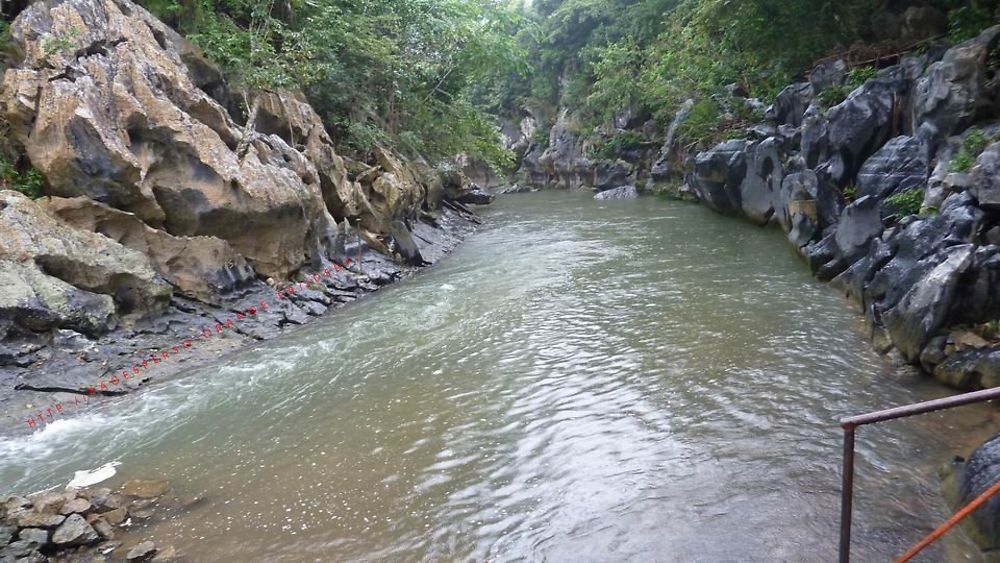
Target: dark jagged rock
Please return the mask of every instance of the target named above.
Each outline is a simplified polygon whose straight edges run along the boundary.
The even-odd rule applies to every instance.
[[[630,176],[632,172],[631,167],[628,163],[618,160],[605,160],[597,163],[594,169],[594,179],[592,184],[595,189],[599,191],[606,191],[627,184]]]
[[[970,502],[1000,479],[1000,436],[996,436],[978,447],[964,463],[959,463],[953,475],[949,478],[945,493],[956,510]],[[988,501],[984,507],[972,513],[971,519],[974,526],[969,528],[974,532],[972,536],[983,550],[991,551],[1000,548],[1000,496],[995,496]]]
[[[390,233],[395,244],[396,250],[404,259],[407,264],[414,265],[421,265],[425,262],[417,246],[414,241],[410,230],[403,222],[398,220],[392,222],[390,226]]]
[[[878,199],[871,196],[864,196],[855,201],[845,209],[840,220],[837,225],[835,238],[840,255],[849,263],[853,263],[862,256],[867,254],[870,242],[882,232],[883,228]]]
[[[1000,143],[995,143],[987,147],[978,158],[972,172],[971,181],[972,185],[971,191],[978,201],[979,206],[1000,212]]]
[[[90,544],[99,540],[99,535],[83,517],[77,514],[73,514],[60,526],[55,531],[52,537],[52,542],[59,546],[69,547],[73,546]]]
[[[808,82],[798,82],[785,87],[777,96],[774,103],[765,111],[765,117],[779,125],[790,125],[798,128],[802,123],[803,117],[814,97],[814,87]]]
[[[902,191],[926,185],[929,172],[927,151],[924,143],[914,137],[900,136],[890,140],[863,164],[857,176],[857,188],[860,195],[872,196],[880,200]]]
[[[997,95],[1000,85],[992,78],[993,74],[988,67],[990,54],[996,48],[1000,32],[1000,25],[988,29],[976,37],[949,49],[940,61],[931,64],[915,84],[911,127],[917,136],[928,141],[934,149],[940,141],[972,124],[977,118],[996,115],[1000,100]]]
[[[890,138],[897,127],[897,109],[908,86],[904,70],[898,66],[881,72],[878,78],[870,80],[849,95],[845,101],[830,109],[826,115],[807,118],[803,135],[802,153],[806,156],[808,166],[825,175],[839,187],[845,186],[852,181],[864,162]]]
[[[751,221],[760,225],[764,225],[779,217],[786,215],[786,201],[783,197],[782,186],[784,175],[780,141],[773,137],[768,137],[762,141],[746,145],[746,173],[740,185],[741,212]]]
[[[933,370],[934,378],[952,388],[969,391],[1000,386],[1000,349],[973,349],[956,353],[939,362]]]
[[[745,148],[748,142],[741,140],[733,140],[721,144],[710,150],[698,154],[695,163],[693,187],[701,201],[714,210],[726,214],[738,214],[742,207],[742,200],[739,188],[746,173],[747,168]]]
[[[885,313],[884,322],[896,346],[906,359],[913,361],[918,359],[924,346],[944,323],[948,316],[959,280],[972,262],[974,245],[953,246],[934,258],[939,262],[928,273],[915,283],[892,309]]]
[[[622,186],[595,194],[594,199],[597,200],[620,200],[635,199],[639,197],[638,191],[635,186],[628,185]]]
[[[996,319],[1000,318],[1000,285],[1000,245],[980,246],[976,251],[967,274],[962,279],[956,293],[956,300],[950,320],[955,324],[974,324],[989,319]]]

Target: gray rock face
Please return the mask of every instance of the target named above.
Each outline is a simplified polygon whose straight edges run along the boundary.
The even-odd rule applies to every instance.
[[[746,174],[747,166],[745,153],[747,142],[742,140],[732,140],[718,145],[712,149],[698,154],[695,163],[693,187],[701,200],[708,206],[719,213],[736,214],[742,209],[742,201],[740,185]]]
[[[949,313],[960,276],[965,273],[972,261],[974,245],[963,245],[949,248],[944,252],[943,259],[911,288],[894,308],[888,311],[884,317],[885,325],[899,351],[910,361],[917,360],[924,346],[943,324]]]
[[[933,147],[944,138],[957,132],[971,124],[977,116],[994,114],[998,103],[997,94],[998,84],[991,77],[987,60],[1000,35],[1000,25],[989,29],[978,36],[948,50],[940,61],[931,64],[915,85],[912,120],[912,129],[920,137],[931,142]]]
[[[806,110],[814,98],[814,88],[809,82],[800,82],[785,87],[777,96],[774,103],[765,111],[765,117],[779,125],[789,125],[796,127],[801,125]]]
[[[396,247],[397,252],[403,257],[406,262],[412,265],[420,265],[425,262],[418,248],[413,239],[410,229],[401,221],[397,220],[392,222],[390,226],[390,232]]]
[[[845,209],[836,229],[835,240],[842,256],[850,263],[852,263],[868,252],[870,242],[882,232],[883,228],[878,200],[871,196],[865,196],[860,198]]]
[[[594,200],[620,200],[635,199],[639,197],[638,191],[635,186],[628,185],[616,188],[599,193],[594,196]]]
[[[593,187],[599,191],[603,191],[627,184],[630,176],[632,172],[631,167],[628,163],[618,160],[614,161],[607,160],[598,162],[594,169]]]
[[[900,136],[890,140],[863,164],[857,176],[857,186],[859,194],[882,199],[899,192],[926,185],[929,172],[927,152],[923,143],[914,137]]]
[[[975,324],[990,319],[1000,318],[1000,285],[1000,245],[987,245],[977,248],[972,264],[956,292],[956,302],[950,320],[953,324]]]
[[[947,385],[956,389],[969,391],[1000,386],[1000,350],[994,349],[984,349],[982,350],[968,350],[958,353],[946,358],[933,369],[934,378]]]
[[[781,217],[785,215],[786,200],[783,196],[782,189],[784,174],[779,141],[773,137],[769,137],[758,143],[752,143],[746,147],[746,173],[739,187],[740,193],[741,211],[751,221],[760,225],[769,224],[776,216]]]
[[[808,119],[803,132],[802,151],[806,158],[807,166],[828,177],[838,186],[844,186],[853,179],[865,161],[890,138],[894,119],[901,99],[908,86],[903,68],[895,67],[884,72],[850,94],[844,102],[830,109],[826,116]]]
[[[52,538],[53,543],[60,546],[70,546],[83,545],[95,542],[99,539],[99,535],[86,521],[83,517],[78,514],[74,514],[65,519],[64,523],[57,528]]]
[[[979,156],[973,169],[971,178],[972,184],[971,191],[978,201],[981,207],[1000,211],[1000,143],[994,143],[985,149],[983,153]]]
[[[960,469],[956,477],[957,485],[956,498],[952,499],[956,509],[960,506],[965,505],[1000,479],[1000,435],[986,442],[974,451]],[[1000,547],[1000,496],[994,496],[985,506],[972,514],[971,519],[980,533],[977,540],[983,550],[994,550]]]

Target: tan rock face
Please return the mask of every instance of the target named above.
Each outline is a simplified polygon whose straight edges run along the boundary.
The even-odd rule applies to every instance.
[[[55,5],[36,3],[23,12],[12,26],[12,37],[26,55],[19,67],[6,73],[0,97],[0,108],[34,164],[47,178],[49,195],[68,197],[85,196],[115,208],[134,213],[141,221],[179,237],[213,236],[227,241],[262,274],[281,278],[300,267],[330,225],[316,168],[278,135],[255,135],[245,155],[234,152],[243,134],[221,105],[195,86],[180,53],[184,40],[129,0],[71,0]]]
[[[0,191],[0,259],[21,264],[25,267],[10,273],[15,276],[27,279],[36,277],[28,270],[37,269],[49,276],[81,289],[113,297],[119,313],[146,315],[162,312],[172,292],[168,284],[159,279],[146,256],[99,234],[73,229],[47,214],[41,206],[21,194],[11,191]],[[42,290],[40,283],[29,280],[28,284],[36,294]],[[48,281],[53,290],[60,285]]]
[[[146,256],[158,272],[181,293],[208,303],[218,303],[218,295],[254,278],[254,273],[243,257],[236,253],[226,241],[213,237],[176,237],[164,231],[151,228],[134,215],[83,197],[67,198],[45,198],[39,202],[48,212],[77,229],[99,233]]]

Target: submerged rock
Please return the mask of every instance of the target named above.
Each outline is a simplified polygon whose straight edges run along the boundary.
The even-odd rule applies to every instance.
[[[639,194],[635,186],[628,185],[604,191],[594,195],[594,200],[620,200],[635,199],[639,197]]]

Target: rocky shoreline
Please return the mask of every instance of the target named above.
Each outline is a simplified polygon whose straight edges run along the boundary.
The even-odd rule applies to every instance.
[[[271,284],[253,279],[222,297],[218,306],[174,295],[165,314],[111,332],[94,341],[69,330],[58,330],[54,338],[21,343],[18,357],[27,365],[0,367],[0,435],[14,435],[41,430],[45,425],[103,402],[138,390],[149,384],[178,375],[253,342],[267,340],[346,305],[419,271],[421,267],[401,265],[361,241],[347,244],[341,259],[322,261],[315,274],[300,274],[301,281]],[[416,224],[411,239],[424,267],[434,264],[452,250],[480,224],[478,218],[462,204],[444,209],[436,221]]]
[[[875,350],[915,367],[953,389],[968,391],[1000,385],[1000,106],[1000,26],[990,27],[973,39],[951,46],[933,42],[942,30],[928,26],[925,46],[857,71],[844,60],[826,60],[780,92],[771,107],[743,95],[735,85],[720,97],[725,121],[745,123],[727,133],[729,139],[709,148],[679,142],[675,132],[689,117],[694,99],[683,106],[664,133],[645,117],[625,111],[612,122],[612,134],[640,139],[613,159],[594,160],[594,139],[581,136],[568,107],[560,110],[546,140],[539,142],[534,133],[540,126],[532,116],[524,119],[511,145],[522,156],[517,181],[523,187],[587,188],[612,197],[636,197],[630,186],[698,202],[719,213],[782,229],[817,277],[843,292],[865,317]],[[971,457],[975,461],[960,472],[957,500],[966,501],[1000,477],[1000,449],[988,443]],[[1000,546],[1000,499],[993,499],[989,509],[976,513],[980,545],[991,550]],[[746,124],[746,115],[759,117]]]
[[[164,514],[174,514],[195,509],[205,503],[205,497],[179,497],[174,494],[169,482],[161,480],[132,480],[113,491],[106,487],[68,488],[64,491],[49,490],[25,496],[13,495],[0,498],[0,549],[0,561],[40,562],[53,560],[70,562],[133,561],[175,562],[189,559],[174,546],[156,544],[141,537],[141,526]]]
[[[193,45],[131,0],[69,0],[26,5],[10,26],[12,53],[0,87],[0,120],[6,152],[14,152],[45,180],[38,195],[0,189],[0,342],[0,436],[35,431],[84,407],[134,391],[152,380],[171,376],[253,341],[265,340],[369,293],[441,258],[479,221],[466,204],[487,204],[493,199],[447,162],[437,167],[376,144],[356,160],[338,154],[321,118],[300,91],[259,91],[253,104],[239,91],[230,90],[222,74]]]

